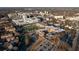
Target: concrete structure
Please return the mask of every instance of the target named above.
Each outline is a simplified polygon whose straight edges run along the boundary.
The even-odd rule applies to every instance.
[[[46,26],[45,29],[46,29],[50,32],[61,32],[66,30],[62,29],[52,26]]]
[[[73,21],[73,20],[78,21],[79,21],[79,16],[75,16],[71,17],[67,17],[66,19]]]
[[[59,16],[54,16],[55,19],[63,19],[65,17],[61,15]]]
[[[20,18],[14,19],[12,20],[14,24],[18,25],[22,25],[31,23],[35,23],[39,21],[39,19],[35,17],[31,18],[27,18],[25,13],[21,14],[18,16],[22,18],[18,19]]]
[[[34,50],[41,51],[54,51],[55,50],[55,46],[53,45],[54,44],[49,41],[50,40],[45,40]]]
[[[36,51],[54,51],[56,47],[55,46],[52,42],[46,39],[42,36],[39,36],[38,40],[32,45],[31,50]]]

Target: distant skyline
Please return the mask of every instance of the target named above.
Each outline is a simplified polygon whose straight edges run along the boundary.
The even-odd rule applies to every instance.
[[[79,10],[79,7],[0,7],[0,10],[5,9],[25,9],[23,8],[28,9],[51,9],[54,10],[52,9],[61,10],[73,10],[71,9]]]

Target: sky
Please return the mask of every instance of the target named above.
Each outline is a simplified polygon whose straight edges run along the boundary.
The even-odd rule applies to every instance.
[[[79,0],[0,0],[0,7],[6,7],[4,6],[9,7],[78,7],[79,1]]]

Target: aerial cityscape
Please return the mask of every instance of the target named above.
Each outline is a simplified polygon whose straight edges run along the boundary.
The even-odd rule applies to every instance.
[[[73,7],[3,7],[5,8],[0,7],[0,51],[79,51],[79,8]]]

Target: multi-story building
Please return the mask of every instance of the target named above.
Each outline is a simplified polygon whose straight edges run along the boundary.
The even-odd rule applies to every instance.
[[[31,18],[27,18],[27,15],[24,13],[20,14],[20,15],[17,19],[14,19],[12,20],[13,24],[20,25],[28,24],[31,23],[35,23],[39,21],[39,19],[35,17]],[[19,18],[21,15],[23,17]]]

